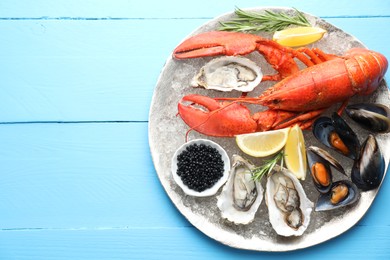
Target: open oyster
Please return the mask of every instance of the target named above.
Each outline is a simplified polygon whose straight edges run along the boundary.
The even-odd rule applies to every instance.
[[[197,87],[198,85],[207,89],[212,89],[222,91],[230,91],[235,90],[243,92],[250,92],[261,82],[263,75],[260,68],[252,61],[244,57],[230,56],[226,56],[214,59],[207,63],[192,80],[191,85]]]
[[[260,182],[253,180],[252,175],[252,171],[255,166],[247,160],[238,155],[233,155],[233,162],[228,181],[225,185],[218,199],[217,205],[221,212],[222,217],[236,224],[247,224],[252,222],[263,198],[263,189]]]
[[[268,178],[266,188],[266,198],[269,214],[269,219],[272,226],[276,233],[283,236],[298,236],[302,235],[309,225],[311,213],[314,205],[307,197],[302,186],[296,177],[287,169],[275,166],[272,174]]]

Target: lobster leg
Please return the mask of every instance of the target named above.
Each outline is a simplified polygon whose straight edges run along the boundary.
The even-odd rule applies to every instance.
[[[349,98],[347,99],[342,103],[337,111],[337,113],[340,117],[341,116],[349,102]]]
[[[320,116],[321,116],[322,112],[327,109],[323,109],[322,111],[320,110],[317,111],[321,112],[317,114],[319,115],[312,114],[313,117],[309,120],[306,121],[299,125],[302,130],[310,128],[316,119]],[[346,99],[341,105],[337,112],[340,115],[340,117],[343,112],[346,106],[348,105],[349,99]],[[314,112],[316,111],[311,111],[311,113]]]
[[[255,113],[252,118],[257,122],[257,131],[266,131],[270,130],[275,129],[276,126],[282,122],[284,122],[290,118],[298,116],[297,115],[297,114],[293,112],[286,111],[280,110],[275,110],[269,109],[264,111]]]
[[[315,119],[316,119],[328,108],[323,108],[325,109],[320,109],[308,112],[295,117],[289,120],[279,124],[274,127],[274,129],[278,129],[285,128],[291,126],[295,124],[299,124],[302,129],[306,129],[311,126]]]
[[[327,108],[323,108],[321,109],[314,110],[304,113],[298,115],[288,111],[274,110],[267,110],[267,115],[260,116],[260,114],[265,112],[259,112],[253,116],[257,120],[259,125],[258,128],[260,131],[264,131],[272,129],[280,129],[292,126],[299,123],[301,129],[308,129],[313,123]],[[341,105],[337,112],[340,116],[341,115],[348,103],[349,99],[346,99]],[[260,122],[266,122],[266,117],[269,121],[271,117],[276,119],[272,124],[266,123],[259,123]],[[277,116],[273,115],[270,116],[269,111],[274,113],[278,113]],[[262,124],[271,127],[261,127]]]
[[[308,56],[313,64],[319,64],[323,62],[319,56],[317,56],[316,52],[311,49],[310,49],[306,47],[302,47],[296,50],[299,52],[301,52]]]
[[[326,53],[322,51],[323,50],[317,48],[313,48],[313,50],[312,50],[322,61],[323,62],[331,60],[337,58],[339,58],[339,56],[331,54]]]

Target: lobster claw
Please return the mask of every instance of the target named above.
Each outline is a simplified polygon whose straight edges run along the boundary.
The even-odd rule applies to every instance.
[[[252,119],[248,108],[238,103],[221,103],[209,97],[193,94],[195,95],[190,95],[184,96],[178,106],[179,114],[185,123],[191,128],[205,135],[221,137],[232,137],[238,134],[255,132],[257,128],[257,124],[255,120]],[[186,105],[185,102],[190,103]]]
[[[256,50],[257,42],[262,39],[258,36],[244,33],[235,33],[220,31],[212,31],[193,36],[189,38],[176,47],[173,53],[174,58],[179,59],[195,58],[211,56],[224,55],[231,56],[248,54]]]
[[[256,51],[260,53],[266,60],[279,74],[273,75],[264,75],[262,81],[271,80],[275,81],[279,80],[295,73],[299,70],[298,66],[294,60],[295,55],[296,57],[307,65],[313,64],[300,53],[290,48],[284,47],[273,41],[256,35],[244,33],[220,31],[210,31],[193,36],[187,39],[178,46],[173,52],[173,57],[176,59],[186,59],[193,58],[208,57],[220,55],[233,56],[241,55],[242,56]]]

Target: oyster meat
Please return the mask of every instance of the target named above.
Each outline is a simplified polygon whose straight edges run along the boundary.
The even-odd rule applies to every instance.
[[[212,89],[222,91],[230,91],[235,90],[245,92],[251,92],[261,81],[263,76],[260,68],[252,61],[244,57],[230,56],[225,56],[219,58],[213,59],[200,69],[199,73],[192,79],[191,85],[195,87],[199,86],[208,89]]]
[[[272,175],[267,179],[266,194],[266,198],[269,214],[269,219],[272,226],[276,233],[283,236],[301,236],[308,226],[310,221],[310,216],[314,205],[307,197],[302,186],[298,180],[289,170],[275,166]]]
[[[233,155],[233,162],[228,181],[225,185],[218,199],[217,205],[221,212],[222,217],[236,224],[247,224],[252,222],[263,198],[263,188],[259,182],[252,179],[252,171],[255,167],[252,163],[238,155]]]

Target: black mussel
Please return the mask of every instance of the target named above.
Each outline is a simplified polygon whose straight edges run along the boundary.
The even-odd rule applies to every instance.
[[[343,118],[336,113],[332,113],[332,121],[339,136],[347,146],[349,151],[348,156],[349,157],[353,159],[356,159],[358,155],[360,147],[360,143],[358,138],[356,134],[350,127]]]
[[[314,152],[310,150],[307,150],[307,154],[309,170],[311,174],[313,182],[317,190],[322,193],[327,193],[330,189],[332,182],[332,173],[329,164]]]
[[[359,146],[359,141],[356,135],[344,120],[336,113],[333,113],[332,118],[326,117],[321,117],[316,120],[313,124],[313,133],[316,138],[322,143],[328,147],[352,159],[356,159],[357,158],[360,145]]]
[[[314,152],[319,156],[326,160],[330,165],[344,175],[347,176],[347,175],[341,164],[329,153],[323,149],[320,148],[315,146],[310,146],[308,149]]]
[[[315,120],[312,126],[313,135],[317,138],[316,139],[328,147],[332,148],[330,143],[329,142],[329,136],[331,132],[335,132],[335,129],[332,122],[331,118],[323,116]]]
[[[337,160],[324,150],[318,147],[310,146],[307,150],[308,166],[315,186],[318,191],[322,193],[326,193],[330,190],[332,183],[332,175],[331,166],[339,171],[346,176],[344,169]]]
[[[359,199],[360,195],[359,191],[355,184],[347,180],[342,180],[333,183],[329,192],[325,194],[320,194],[315,206],[315,211],[325,211],[335,209],[349,205],[353,204]]]
[[[369,190],[377,188],[380,184],[384,176],[385,170],[385,161],[376,139],[371,133],[366,139],[362,145],[360,150],[359,159],[355,160],[354,164],[352,168],[351,179],[360,189],[365,190]]]
[[[347,106],[345,110],[348,116],[362,127],[373,132],[382,133],[386,133],[390,132],[390,109],[385,106],[380,104],[364,103],[356,104]]]

